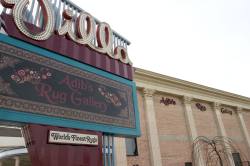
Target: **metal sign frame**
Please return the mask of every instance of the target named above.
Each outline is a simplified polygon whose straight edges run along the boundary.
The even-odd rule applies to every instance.
[[[22,122],[26,123],[43,124],[48,125],[65,127],[90,130],[99,131],[112,134],[112,135],[116,135],[120,136],[120,135],[133,137],[140,136],[140,132],[139,115],[137,101],[136,91],[136,87],[134,82],[117,76],[90,66],[79,62],[61,55],[44,49],[17,39],[7,36],[3,34],[0,34],[0,42],[22,49],[39,55],[45,57],[52,59],[85,71],[93,73],[111,80],[113,80],[126,85],[132,88],[132,94],[134,110],[135,118],[135,128],[128,128],[119,126],[102,124],[82,121],[50,116],[31,113],[17,111],[9,109],[4,108],[0,108],[0,120],[9,121]]]

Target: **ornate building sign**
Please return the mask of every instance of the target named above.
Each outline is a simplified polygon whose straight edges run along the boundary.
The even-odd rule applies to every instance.
[[[132,87],[126,84],[103,77],[94,73],[88,72],[52,59],[42,56],[2,43],[0,43],[0,108],[4,108],[24,112],[43,115],[58,117],[86,122],[132,128],[136,128],[135,119],[135,114],[133,98],[133,91]]]
[[[196,103],[197,110],[198,109],[201,111],[206,111],[206,106],[205,106],[200,103]]]
[[[172,99],[162,97],[161,101],[160,99],[160,103],[161,103],[167,106],[171,104],[174,105],[176,105],[176,101]]]
[[[233,113],[233,111],[226,108],[221,108],[221,113],[224,113],[232,115]]]
[[[85,12],[81,12],[76,22],[76,32],[74,32],[73,27],[74,23],[73,22],[73,13],[67,9],[63,11],[63,16],[65,21],[60,29],[56,31],[58,35],[65,35],[68,39],[72,40],[77,44],[83,45],[87,45],[91,48],[101,53],[107,54],[110,58],[116,59],[125,64],[132,65],[127,53],[127,49],[122,46],[118,46],[113,49],[113,42],[112,31],[110,27],[107,23],[102,22],[96,27],[94,19],[90,14]],[[30,32],[28,27],[25,24],[24,20],[22,19],[28,4],[30,0],[1,0],[1,4],[6,8],[10,8],[13,10],[12,13],[15,23],[20,32],[21,32],[26,36],[31,39],[40,41],[49,39],[52,35],[54,31],[55,17],[52,9],[48,0],[38,0],[41,7],[41,11],[43,12],[44,22],[44,28],[41,32],[35,33]],[[98,46],[95,46],[93,43],[96,39],[98,43]]]

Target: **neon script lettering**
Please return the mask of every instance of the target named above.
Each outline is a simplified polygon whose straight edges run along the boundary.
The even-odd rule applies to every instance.
[[[73,31],[74,25],[73,18],[73,12],[67,9],[63,11],[64,24],[55,32],[59,35],[63,36],[81,45],[86,45],[95,50],[101,53],[106,54],[110,57],[118,60],[125,64],[133,65],[128,56],[127,49],[121,46],[116,46],[113,51],[113,42],[112,31],[109,25],[103,22],[98,24],[96,29],[96,24],[94,18],[90,14],[85,12],[81,12],[76,21],[76,28],[75,32]],[[43,31],[36,34],[30,32],[26,26],[23,20],[23,14],[27,7],[29,0],[1,0],[1,4],[6,8],[11,8],[15,23],[18,29],[25,35],[30,38],[34,40],[46,40],[51,37],[54,31],[55,17],[52,9],[48,1],[49,0],[38,0],[41,7],[41,10],[43,14],[44,22],[45,27]],[[93,44],[96,39],[98,45]]]

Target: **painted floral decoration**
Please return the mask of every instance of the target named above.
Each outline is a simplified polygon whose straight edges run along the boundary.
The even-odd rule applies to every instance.
[[[19,60],[17,59],[6,56],[0,55],[0,69],[3,69],[7,67],[14,67],[15,64],[19,63]]]
[[[106,102],[110,103],[117,107],[120,106],[121,106],[121,102],[117,96],[116,94],[112,93],[107,91],[105,87],[102,86],[98,88],[99,93],[105,98]]]
[[[21,84],[26,83],[24,82],[29,82],[33,84],[39,83],[41,80],[45,80],[49,79],[52,75],[52,73],[48,70],[50,69],[45,68],[41,68],[40,71],[37,71],[26,68],[27,69],[20,69],[13,74],[11,75],[11,79],[15,81],[16,83]]]

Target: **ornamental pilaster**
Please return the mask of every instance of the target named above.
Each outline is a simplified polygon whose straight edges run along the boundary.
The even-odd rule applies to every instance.
[[[190,140],[194,141],[197,137],[197,132],[194,119],[192,111],[191,103],[193,99],[192,98],[188,96],[184,96],[183,98],[183,102],[185,107],[185,117],[188,124],[188,126],[187,124],[189,132],[190,138]]]
[[[193,114],[192,106],[191,105],[193,98],[192,98],[188,96],[184,96],[183,98],[183,102],[185,107],[185,116],[187,124],[188,129],[191,142],[192,142],[196,139],[198,135],[197,136],[197,131],[195,122]],[[204,166],[204,161],[202,156],[198,154],[201,153],[195,149],[194,150],[194,157],[197,162],[199,166]]]
[[[144,102],[146,118],[146,124],[149,142],[149,146],[150,156],[151,166],[162,166],[161,153],[160,151],[159,138],[157,125],[155,112],[153,96],[155,94],[155,90],[151,89],[145,89],[147,88],[143,89],[144,98]]]
[[[246,126],[246,125],[243,114],[243,109],[241,107],[237,107],[236,112],[237,110],[237,114],[240,124],[240,126],[242,130],[244,138],[247,144],[248,153],[250,154],[250,138],[248,130]]]
[[[153,97],[153,96],[156,91],[152,89],[150,89],[144,88],[143,91],[143,96],[146,97]]]
[[[193,99],[194,98],[192,98],[188,96],[184,96],[183,99],[184,104],[187,105],[191,105],[191,103]]]
[[[216,102],[212,104],[214,105],[213,106],[214,110],[219,110],[221,105],[221,104]]]
[[[224,137],[228,137],[227,136],[224,125],[222,118],[221,111],[221,104],[216,102],[214,104],[213,102],[213,106],[215,113],[215,117],[217,125],[219,131],[219,135]],[[227,142],[223,142],[224,148],[225,148],[227,152],[226,154],[231,166],[235,166],[232,155],[232,152],[230,148],[226,143]]]

